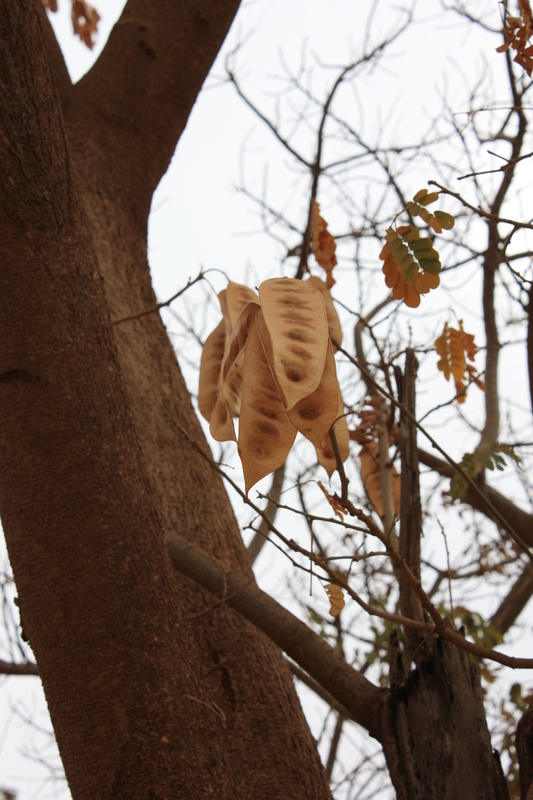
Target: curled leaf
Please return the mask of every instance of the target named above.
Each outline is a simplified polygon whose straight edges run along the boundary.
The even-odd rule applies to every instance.
[[[326,285],[329,290],[335,283],[332,272],[337,263],[335,252],[336,246],[334,238],[327,229],[327,222],[319,215],[320,207],[316,201],[313,201],[312,208],[312,246],[313,252],[318,263],[327,273]]]
[[[212,437],[218,441],[236,440],[233,418],[238,412],[240,406],[242,386],[242,356],[247,339],[259,306],[255,303],[249,303],[242,311],[227,343],[220,369],[210,422],[210,430]]]
[[[330,616],[337,617],[345,606],[344,594],[342,588],[336,584],[325,584],[324,587],[330,602]]]
[[[74,32],[89,49],[93,48],[96,39],[97,27],[100,17],[97,11],[84,0],[73,0],[71,13]]]
[[[447,381],[453,376],[456,388],[458,403],[465,403],[467,382],[471,381],[484,391],[484,385],[477,375],[473,364],[477,350],[474,340],[474,335],[464,332],[462,319],[459,323],[459,330],[450,327],[445,323],[443,332],[435,341],[435,349],[440,358],[437,368],[442,371]],[[467,365],[467,359],[472,363]]]
[[[379,448],[378,443],[374,441],[370,441],[363,445],[359,454],[361,479],[369,502],[381,518],[383,515],[383,503],[381,485],[379,455]],[[398,515],[400,511],[400,478],[394,466],[395,465],[391,465],[392,473],[392,482],[394,506]]]
[[[335,496],[329,494],[326,489],[323,485],[321,481],[317,481],[319,487],[323,493],[333,510],[335,515],[343,522],[345,510],[339,501]]]
[[[506,0],[504,0],[505,13],[505,23],[503,31],[505,38],[505,43],[497,48],[497,52],[504,52],[511,47],[516,53],[514,60],[517,63],[525,70],[530,77],[533,71],[533,47],[529,41],[533,32],[533,16],[530,5],[529,0],[518,0],[519,17],[508,13]]]

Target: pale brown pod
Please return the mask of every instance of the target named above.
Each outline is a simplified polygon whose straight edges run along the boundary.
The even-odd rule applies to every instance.
[[[330,337],[339,345],[342,343],[343,333],[339,318],[332,299],[330,291],[325,282],[316,276],[310,276],[306,282],[321,292],[324,299],[325,306],[328,323],[328,329]]]
[[[226,328],[226,337],[228,340],[231,333],[232,327],[230,321],[227,302],[227,290],[224,289],[219,292],[218,297]]]
[[[249,303],[242,311],[227,343],[219,374],[210,423],[210,430],[212,437],[218,441],[236,440],[235,430],[232,418],[238,413],[241,401],[242,383],[242,356],[255,315],[260,307],[255,303]]]
[[[222,442],[231,440],[236,441],[236,437],[234,425],[230,407],[225,397],[222,382],[219,381],[214,400],[213,410],[211,415],[210,424],[210,432],[212,437],[216,440]]]
[[[298,430],[318,448],[322,446],[323,441],[327,436],[327,444],[329,444],[328,431],[338,415],[338,400],[339,388],[336,370],[336,365],[331,342],[329,342],[327,352],[324,371],[318,388],[312,394],[300,401],[288,412],[291,421]]]
[[[225,299],[231,330],[233,330],[242,311],[247,304],[251,302],[259,304],[259,299],[256,293],[246,286],[230,281],[225,291]]]
[[[198,395],[198,406],[201,414],[209,422],[211,418],[220,370],[225,350],[226,334],[226,324],[224,318],[205,341],[201,356]]]
[[[263,348],[256,323],[250,327],[244,355],[243,382],[243,392],[239,428],[238,449],[243,467],[246,493],[256,483],[284,463],[296,437],[296,428],[292,425],[280,396]],[[260,318],[261,310],[256,314],[256,320]]]
[[[259,296],[263,315],[269,334],[272,347],[273,360],[271,365],[286,409],[290,410],[301,400],[314,392],[320,383],[324,369],[329,339],[328,326],[324,302],[321,293],[307,282],[286,278],[266,280],[259,286]]]

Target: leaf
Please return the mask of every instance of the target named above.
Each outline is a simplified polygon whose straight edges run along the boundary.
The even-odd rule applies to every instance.
[[[506,467],[507,463],[501,454],[503,454],[519,464],[522,462],[511,446],[497,444],[493,450],[487,451],[481,451],[477,449],[472,453],[465,453],[460,464],[464,472],[471,478],[479,472],[484,469],[503,471]],[[452,502],[462,499],[465,495],[468,488],[468,481],[459,473],[456,471],[450,483],[450,488],[448,493]]]
[[[319,449],[323,447],[323,440],[327,437],[327,446],[329,446],[328,432],[335,421],[338,411],[338,396],[340,391],[336,371],[336,365],[331,342],[328,342],[328,347],[325,365],[321,381],[317,389],[311,394],[298,402],[288,413],[292,424],[310,441]]]
[[[452,230],[455,224],[455,220],[453,216],[446,212],[440,210],[436,210],[434,215],[442,228],[446,230]]]
[[[243,379],[243,394],[239,428],[238,449],[243,467],[246,495],[254,484],[284,463],[296,437],[296,428],[292,425],[280,396],[263,347],[256,322],[249,329],[244,356]],[[262,315],[262,311],[258,310],[255,321]]]
[[[327,229],[327,224],[323,218],[319,215],[320,207],[316,201],[312,202],[312,246],[313,252],[318,263],[327,273],[326,285],[329,290],[335,283],[332,272],[337,263],[335,252],[336,246],[334,238]]]
[[[395,299],[403,300],[408,307],[415,308],[420,304],[420,295],[424,294],[437,287],[440,282],[439,274],[441,267],[438,253],[433,247],[433,241],[427,237],[420,239],[418,229],[412,226],[401,226],[396,231],[390,227],[385,235],[387,241],[380,254],[380,259],[384,261],[382,270],[385,276],[385,283],[391,289]]]
[[[381,486],[379,455],[379,444],[373,440],[363,445],[359,454],[361,479],[369,502],[376,511],[380,517],[383,517],[383,504]],[[400,478],[394,466],[391,464],[394,507],[398,515],[400,511]]]
[[[225,297],[227,312],[231,330],[233,329],[244,307],[250,302],[259,304],[259,299],[256,293],[244,285],[229,281],[227,287]]]
[[[477,375],[473,364],[467,364],[466,359],[473,362],[477,351],[473,335],[466,333],[460,320],[458,329],[450,328],[446,322],[442,333],[435,341],[435,349],[440,358],[436,367],[442,371],[447,381],[452,375],[456,386],[457,402],[461,404],[465,402],[466,396],[467,382],[472,381],[480,388],[484,390],[484,385]]]
[[[315,391],[320,383],[324,369],[329,340],[325,305],[321,293],[307,282],[286,278],[266,280],[259,286],[259,295],[263,317],[272,343],[272,361],[270,365],[286,409],[290,410],[301,400]]]
[[[328,325],[329,336],[339,345],[342,343],[343,333],[339,318],[332,299],[330,291],[326,284],[316,276],[310,276],[306,282],[321,292],[324,300]]]
[[[209,336],[204,344],[201,357],[198,396],[198,406],[201,413],[208,422],[211,418],[220,370],[225,349],[226,335],[226,322],[223,319]]]
[[[530,5],[528,0],[518,0],[519,17],[507,13],[507,2],[504,3],[506,13],[503,31],[505,38],[505,43],[496,49],[497,52],[505,52],[510,47],[517,53],[513,60],[525,69],[530,78],[533,71],[533,47],[528,44],[533,32],[533,17]]]
[[[93,48],[97,31],[97,25],[100,19],[98,12],[84,0],[73,0],[72,5],[72,13],[71,13],[74,32],[89,49]]]
[[[429,237],[420,238],[419,229],[412,225],[398,227],[395,231],[391,226],[386,233],[386,243],[379,257],[384,261],[382,270],[385,276],[385,283],[392,291],[393,297],[398,300],[403,300],[408,307],[415,308],[420,305],[421,296],[438,287],[440,280],[441,265],[438,253]],[[423,189],[415,194],[413,201],[406,202],[406,210],[414,217],[419,217],[437,233],[442,233],[443,228],[449,230],[455,225],[454,216],[440,210],[430,213],[426,207],[438,200],[439,196],[438,192],[429,193],[427,189]]]
[[[325,584],[324,587],[330,601],[330,616],[337,617],[345,606],[344,594],[342,588],[336,584]]]
[[[319,487],[323,493],[333,510],[335,515],[343,522],[345,510],[339,501],[336,497],[329,494],[326,489],[323,485],[321,481],[317,481]]]

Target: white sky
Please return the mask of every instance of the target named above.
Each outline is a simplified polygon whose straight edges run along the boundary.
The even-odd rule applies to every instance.
[[[304,191],[295,190],[297,175],[289,169],[286,155],[237,96],[232,86],[220,84],[226,54],[242,39],[246,40],[238,59],[237,71],[249,96],[270,114],[274,106],[273,92],[279,90],[280,54],[293,71],[298,70],[305,45],[309,64],[317,56],[322,63],[341,65],[360,52],[368,13],[375,7],[371,41],[375,42],[401,18],[393,0],[376,4],[363,0],[256,0],[244,3],[203,92],[197,102],[170,167],[155,195],[149,233],[149,257],[156,291],[161,301],[172,295],[203,267],[224,270],[232,280],[243,281],[250,265],[254,281],[279,274],[281,249],[264,236],[243,234],[260,231],[262,225],[251,202],[232,188],[238,181],[242,164],[247,185],[260,193],[266,165],[269,171],[269,196],[279,208],[287,206],[294,219],[300,222],[308,201]],[[417,13],[418,21],[401,41],[393,45],[383,65],[357,83],[357,97],[349,90],[342,95],[342,112],[356,117],[369,137],[383,120],[399,141],[415,141],[441,107],[441,94],[445,87],[455,111],[466,109],[465,80],[474,83],[480,73],[482,57],[494,71],[500,67],[492,42],[483,41],[484,56],[479,56],[480,37],[451,15],[444,17],[439,0],[420,0]],[[20,748],[32,743],[33,733],[9,712],[10,704],[23,702],[46,727],[42,694],[35,679],[0,681],[0,785],[18,790],[20,800],[42,797],[69,797],[66,788],[46,781],[46,769],[19,757]],[[97,56],[124,3],[118,0],[95,3],[102,17],[97,48],[91,53],[72,36],[68,1],[60,0],[60,13],[51,17],[73,78],[80,78]],[[258,580],[280,597],[280,581],[273,556],[265,555],[259,565]],[[467,330],[479,331],[479,309],[471,305],[473,283],[457,304]],[[430,336],[437,315],[448,303],[448,295],[431,301],[411,324],[425,325]],[[411,191],[419,190],[431,176],[413,163]],[[467,1],[465,5],[475,11],[484,8],[497,21],[496,1]],[[324,72],[315,66],[314,91],[324,91]],[[347,270],[341,296],[355,292]],[[332,231],[344,219],[331,209]],[[213,283],[218,290],[225,284],[221,275],[213,275]],[[523,386],[518,401],[529,406]],[[451,391],[441,382],[440,391],[449,398]],[[370,186],[361,185],[356,191],[367,192]],[[42,748],[42,739],[35,738],[35,747]]]

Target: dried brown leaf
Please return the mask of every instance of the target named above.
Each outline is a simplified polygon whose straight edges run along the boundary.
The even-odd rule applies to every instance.
[[[379,455],[379,447],[377,442],[372,441],[363,445],[359,454],[360,462],[360,469],[361,477],[368,500],[381,518],[383,515],[383,504],[381,486]],[[394,507],[399,516],[400,510],[400,478],[394,466],[391,464]]]
[[[93,48],[97,32],[97,27],[100,17],[97,11],[84,0],[73,0],[72,5],[72,21],[75,34],[79,36],[82,41],[89,49]]]
[[[340,518],[342,522],[344,519],[345,510],[339,501],[334,495],[330,495],[320,480],[316,482],[323,493],[333,510],[335,515]]]
[[[342,588],[336,584],[325,584],[324,587],[330,601],[330,615],[336,617],[340,614],[345,605],[344,594]]]
[[[334,238],[327,229],[327,222],[319,215],[320,207],[316,201],[313,201],[312,210],[312,246],[313,252],[318,263],[327,273],[326,285],[330,289],[335,283],[332,272],[337,263],[336,254],[335,256],[336,244]]]

